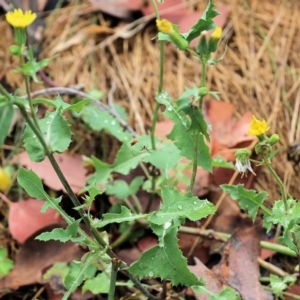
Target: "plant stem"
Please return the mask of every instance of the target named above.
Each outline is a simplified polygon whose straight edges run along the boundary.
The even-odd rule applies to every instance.
[[[190,184],[189,188],[192,193],[194,186],[197,173],[198,161],[199,138],[200,131],[197,131],[194,136],[194,140],[193,159],[192,163],[193,163],[192,171],[192,175]],[[201,56],[200,55],[201,66],[202,64],[201,83],[201,87],[205,87],[206,85],[206,64],[207,60]],[[199,101],[199,106],[198,108],[201,112],[202,110],[204,96],[200,96]]]
[[[179,230],[180,232],[195,235],[199,235],[204,237],[211,238],[219,240],[221,239],[228,240],[231,236],[230,234],[226,233],[209,230],[205,230],[183,226],[181,226]],[[297,253],[285,246],[264,241],[261,241],[260,244],[262,248],[270,250],[279,253],[293,257],[297,257]]]
[[[120,264],[120,260],[116,259],[112,259],[112,266],[110,280],[110,285],[108,297],[108,300],[114,300],[115,290],[117,275],[117,273],[119,269]]]
[[[159,61],[159,81],[157,94],[159,95],[162,91],[163,86],[164,64],[164,43],[163,41],[159,41],[160,56]],[[157,101],[156,103],[152,120],[150,135],[152,150],[156,150],[155,139],[155,130],[158,118],[158,114],[160,106],[160,105]],[[153,174],[151,181],[151,192],[148,205],[147,206],[146,212],[148,212],[152,205],[153,199],[154,201],[155,189],[155,183],[156,179],[154,175]],[[156,19],[160,20],[160,16],[158,8],[156,2],[156,0],[152,0],[152,4],[155,11],[156,17]]]
[[[194,186],[197,173],[198,163],[198,152],[199,138],[199,134],[201,134],[197,131],[195,134],[194,141],[193,158],[192,175],[189,189],[192,193]]]
[[[272,167],[269,158],[268,159],[267,157],[263,159],[265,165],[273,177],[276,181],[279,186],[283,202],[284,202],[284,204],[286,215],[288,215],[288,210],[287,195],[284,186],[283,182],[281,180],[273,168]]]

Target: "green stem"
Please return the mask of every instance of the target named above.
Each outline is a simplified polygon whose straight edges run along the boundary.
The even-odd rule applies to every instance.
[[[40,126],[39,126],[37,117],[35,113],[33,105],[32,100],[30,89],[30,85],[29,78],[28,76],[24,75],[25,80],[25,84],[27,97],[29,104],[30,109],[32,118],[37,129],[40,131]],[[19,57],[21,62],[21,65],[24,65],[25,63],[23,54],[25,45],[24,44],[20,47],[22,47],[22,49],[21,53]]]
[[[179,230],[180,232],[205,237],[218,239],[223,238],[224,240],[228,240],[231,236],[230,234],[211,230],[200,230],[196,228],[187,227],[185,226],[181,226]],[[285,246],[264,241],[261,241],[260,244],[263,249],[266,249],[279,253],[293,257],[297,257],[297,253]]]
[[[136,195],[135,194],[131,195],[131,196],[134,202],[137,212],[137,213],[141,213],[142,212],[142,208],[140,203]]]
[[[117,273],[119,269],[121,261],[117,259],[113,259],[112,262],[112,266],[110,280],[110,285],[108,297],[108,300],[114,300],[115,290],[117,275]]]
[[[300,300],[300,296],[287,292],[284,291],[282,292],[283,296],[284,296],[296,299],[296,300]],[[263,289],[268,291],[273,292],[273,289],[270,287],[266,287],[268,286],[263,285]]]
[[[193,154],[193,159],[192,163],[193,163],[192,171],[192,175],[190,184],[189,188],[192,193],[194,186],[197,173],[198,161],[199,138],[200,131],[197,131],[194,136],[194,142],[193,140],[194,145]],[[205,87],[206,85],[206,65],[207,59],[204,58],[200,56],[201,66],[202,64],[201,83],[201,87]],[[202,111],[203,102],[204,96],[200,96],[199,101],[199,110]]]
[[[265,164],[265,165],[273,177],[276,181],[279,186],[281,194],[283,200],[286,213],[287,214],[288,214],[288,210],[287,195],[284,186],[283,182],[281,180],[273,168],[272,167],[269,158],[265,157],[263,160]]]
[[[159,41],[160,56],[159,61],[159,81],[157,94],[159,95],[162,91],[163,86],[164,64],[164,43],[163,41]],[[150,135],[152,150],[156,150],[155,139],[155,130],[158,118],[158,116],[160,105],[157,101],[156,103],[152,120]],[[155,176],[152,176],[151,183],[151,192],[149,201],[146,212],[148,212],[148,208],[150,209],[152,205],[153,199],[154,201],[155,187],[155,183],[156,179]],[[157,0],[152,0],[152,4],[156,15],[156,19],[160,20],[160,16],[156,1]]]
[[[191,178],[190,187],[189,186],[191,193],[193,190],[193,188],[194,186],[197,173],[198,161],[198,152],[199,138],[199,134],[201,134],[197,131],[195,134],[194,141],[193,158],[192,176]]]
[[[129,226],[115,241],[110,245],[113,249],[119,246],[124,243],[124,242],[128,240],[128,238],[132,235],[133,229],[135,225],[135,222],[132,222]]]

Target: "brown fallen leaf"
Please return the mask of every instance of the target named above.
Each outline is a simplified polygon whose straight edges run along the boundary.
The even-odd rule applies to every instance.
[[[205,282],[208,290],[214,293],[220,293],[226,286],[222,280],[221,278],[220,278],[213,272],[209,269],[196,257],[194,257],[195,265],[189,266],[188,267],[191,272],[198,278],[202,278]],[[211,296],[207,293],[199,293],[195,292],[195,298],[198,300],[209,300]]]
[[[208,123],[212,125],[213,131],[211,135],[211,152],[212,156],[222,155],[225,158],[230,161],[234,161],[234,151],[230,150],[230,148],[236,148],[241,147],[241,143],[244,146],[248,145],[256,138],[247,134],[250,124],[252,117],[252,113],[246,113],[242,118],[238,120],[233,117],[234,107],[231,103],[224,102],[215,100],[205,101],[204,110],[205,118]]]
[[[33,199],[28,199],[24,201],[15,202],[11,202],[4,194],[0,193],[0,197],[9,207],[9,213],[8,218],[9,230],[13,238],[22,244],[34,233],[43,228],[47,226],[52,224],[56,224],[62,222],[62,219],[58,213],[53,209],[49,208],[45,213],[41,213],[40,211],[45,202],[45,201]]]
[[[65,176],[74,193],[79,193],[83,188],[87,179],[86,174],[86,170],[83,165],[82,157],[79,155],[68,155],[69,154],[65,153],[60,154],[53,154],[61,170]],[[18,163],[23,166],[30,170],[31,169],[41,178],[48,187],[56,191],[63,190],[65,193],[65,190],[62,184],[54,170],[48,158],[45,158],[44,161],[37,163],[30,160],[26,152],[23,152],[15,156],[14,163]]]
[[[43,279],[42,277],[45,270],[57,262],[70,262],[75,259],[80,259],[84,253],[78,244],[70,242],[63,243],[51,240],[46,242],[35,240],[36,236],[45,231],[50,231],[55,228],[60,227],[59,225],[52,225],[44,228],[29,238],[21,247],[15,258],[15,264],[13,269],[7,276],[0,280],[0,289],[17,289],[21,286],[37,283],[43,283]]]
[[[213,271],[225,281],[230,286],[237,290],[240,294],[242,299],[249,300],[255,299],[266,300],[272,299],[272,296],[266,291],[262,287],[259,281],[260,274],[257,259],[260,253],[261,224],[253,225],[251,221],[240,223],[239,227],[224,246],[222,253],[222,260],[218,265],[214,266]]]

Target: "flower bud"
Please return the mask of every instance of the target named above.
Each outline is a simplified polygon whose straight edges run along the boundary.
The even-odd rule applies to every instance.
[[[267,140],[269,140],[269,144],[272,146],[276,144],[280,139],[278,134],[274,134]]]
[[[200,87],[198,90],[198,94],[201,98],[202,97],[206,96],[209,92],[208,88],[206,87]]]
[[[217,50],[218,43],[222,36],[222,27],[216,27],[215,31],[214,31],[210,37],[208,44],[208,49],[209,53],[214,52]]]
[[[18,56],[20,53],[20,46],[16,45],[11,45],[9,48],[10,53],[16,56]]]
[[[189,44],[189,42],[176,30],[174,28],[172,23],[165,19],[161,19],[163,20],[156,20],[157,27],[159,30],[161,32],[170,36],[170,38],[175,45],[181,50],[185,50],[188,48]]]
[[[235,154],[236,159],[241,160],[239,161],[244,161],[248,159],[249,159],[252,154],[252,151],[248,149],[240,149],[236,151]]]
[[[200,36],[200,39],[197,45],[196,46],[195,51],[196,49],[197,54],[207,54],[208,52],[208,46],[206,38],[207,31],[203,31]]]

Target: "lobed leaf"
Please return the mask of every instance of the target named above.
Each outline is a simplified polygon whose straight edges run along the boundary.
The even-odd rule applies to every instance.
[[[114,223],[118,223],[134,221],[134,220],[142,218],[145,218],[149,215],[147,214],[132,214],[130,210],[124,206],[121,206],[121,213],[109,213],[103,214],[103,218],[102,220],[94,219],[93,224],[93,226],[97,228],[106,226],[107,224]]]
[[[253,221],[255,220],[257,213],[259,208],[263,209],[263,211],[267,214],[271,214],[270,210],[266,208],[263,204],[264,200],[267,198],[268,194],[265,192],[261,192],[257,193],[255,190],[251,190],[245,189],[243,185],[242,184],[236,185],[237,186],[226,184],[222,184],[224,185],[221,185],[222,190],[228,194],[233,200],[237,200],[238,201],[241,208],[247,210],[249,214]]]
[[[172,281],[172,284],[176,286],[176,285],[180,284],[190,286],[199,284],[198,280],[194,274],[190,272],[187,266],[187,261],[180,250],[177,243],[177,237],[176,237],[178,228],[172,228],[164,237],[164,247],[156,246],[142,253],[141,257],[128,268],[128,271],[141,278],[146,277],[158,277],[163,280],[167,279]]]
[[[187,218],[191,220],[191,221],[195,221],[208,216],[209,215],[215,213],[216,209],[213,204],[206,200],[199,200],[199,198],[194,196],[189,192],[184,195],[180,194],[178,190],[174,187],[164,186],[162,188],[162,203],[158,211],[153,213],[150,217],[148,221],[157,225],[162,225],[170,221],[176,217]]]

